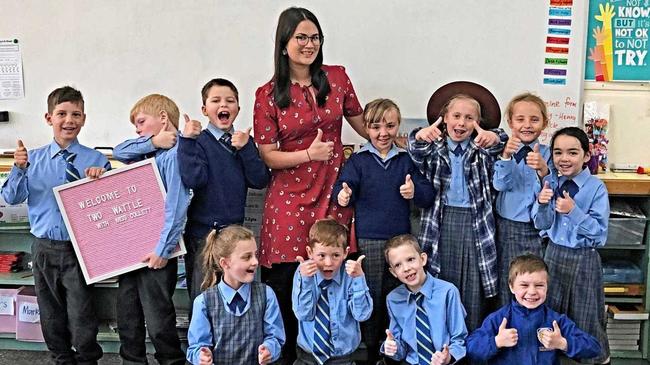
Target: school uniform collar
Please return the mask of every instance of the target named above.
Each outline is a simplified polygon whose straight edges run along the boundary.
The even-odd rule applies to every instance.
[[[434,285],[435,287],[434,279],[431,274],[425,271],[426,275],[425,281],[422,286],[418,292],[423,294],[425,298],[430,299],[434,296]],[[407,284],[402,284],[395,289],[399,294],[397,302],[404,302],[408,303],[411,299],[411,295],[416,293],[411,292],[406,285]]]
[[[339,267],[338,271],[333,275],[332,282],[336,282],[338,286],[341,286],[343,281],[343,275],[346,272]],[[315,274],[317,284],[320,285],[322,281],[326,280],[323,276],[321,271],[320,270]]]
[[[222,137],[225,132],[229,132],[232,136],[233,133],[233,129],[234,129],[231,125],[231,127],[228,131],[224,131],[216,127],[211,123],[208,123],[208,125],[206,129],[218,140]]]
[[[533,147],[538,144],[540,144],[539,143],[538,139],[535,139],[535,140],[528,144],[522,143],[522,145],[518,148],[517,152],[518,152],[523,148],[526,146],[528,146],[531,150],[535,148]]]
[[[233,301],[235,293],[239,293],[244,301],[248,301],[249,296],[250,292],[250,283],[243,283],[241,287],[237,290],[232,288],[222,280],[218,283],[218,287],[223,297],[229,305]]]
[[[572,179],[576,184],[579,188],[582,188],[583,186],[588,180],[591,175],[591,174],[588,168],[583,168],[583,170],[577,175]],[[558,181],[558,186],[562,186],[562,185],[568,178],[564,176],[561,176]]]
[[[453,151],[456,147],[456,146],[460,144],[463,151],[466,151],[469,145],[470,139],[471,138],[468,138],[464,140],[459,143],[454,141],[449,137],[446,137],[446,140],[449,152]]]
[[[385,158],[381,156],[380,152],[374,147],[370,141],[360,148],[359,153],[366,152],[371,153],[375,155],[384,162],[387,161],[401,153],[406,153],[407,151],[405,149],[398,147],[393,143]]]
[[[51,159],[52,159],[58,156],[61,151],[65,149],[69,152],[74,153],[79,153],[81,149],[78,141],[76,138],[65,148],[61,148],[56,141],[56,140],[53,139],[48,148],[49,150],[49,155]]]
[[[520,304],[514,299],[512,299],[511,304],[511,306],[512,310],[524,316],[528,316],[539,312],[545,310],[545,303],[540,304],[538,307],[531,309],[525,307]]]

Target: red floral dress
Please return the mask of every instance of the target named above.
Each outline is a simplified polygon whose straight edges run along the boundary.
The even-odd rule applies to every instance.
[[[273,97],[274,80],[262,86],[256,92],[256,99],[254,109],[254,129],[255,141],[259,144],[279,144],[279,150],[289,152],[307,149],[313,141],[319,127],[323,132],[322,141],[334,141],[334,156],[328,161],[313,161],[285,169],[274,169],[265,200],[260,240],[260,263],[269,268],[273,263],[294,262],[297,256],[306,257],[306,247],[309,229],[315,220],[330,216],[349,226],[353,210],[339,207],[330,200],[333,187],[344,159],[341,138],[343,116],[357,116],[363,111],[350,81],[343,67],[322,65],[332,89],[323,108],[320,108],[308,88],[295,84],[290,85],[291,102],[288,107],[281,110],[275,104]]]

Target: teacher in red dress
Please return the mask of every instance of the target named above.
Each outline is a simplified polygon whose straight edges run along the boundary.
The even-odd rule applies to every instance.
[[[363,128],[362,109],[353,87],[343,67],[323,65],[323,51],[324,35],[316,16],[305,8],[288,8],[280,14],[276,31],[274,57],[275,71],[272,79],[257,90],[254,108],[254,134],[263,160],[272,170],[272,178],[266,194],[260,239],[260,262],[262,266],[262,280],[273,288],[278,298],[288,340],[283,349],[283,363],[290,363],[295,356],[297,325],[291,306],[292,277],[297,267],[296,256],[305,257],[309,229],[315,220],[331,216],[345,224],[349,224],[352,212],[339,207],[330,200],[332,190],[344,159],[341,138],[343,117],[362,137],[367,137]]]

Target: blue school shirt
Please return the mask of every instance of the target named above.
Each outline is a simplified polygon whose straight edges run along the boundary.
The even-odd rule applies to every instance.
[[[459,144],[447,137],[448,152],[450,160],[451,176],[451,180],[449,188],[445,190],[444,200],[445,205],[457,207],[462,207],[467,208],[471,207],[468,188],[464,173],[464,162],[469,143],[469,138],[459,143],[464,153],[457,157],[453,152],[454,150]]]
[[[373,303],[364,276],[352,278],[346,273],[343,266],[334,274],[332,283],[327,288],[328,295],[330,327],[331,334],[330,341],[333,346],[333,352],[330,356],[342,356],[350,354],[358,348],[361,338],[359,322],[367,320],[372,312]],[[314,333],[314,326],[318,300],[321,290],[318,286],[324,279],[320,271],[310,277],[302,277],[299,267],[294,274],[292,297],[292,309],[299,322],[299,332],[296,344],[309,353],[313,353],[312,348]]]
[[[518,164],[513,155],[510,160],[498,160],[494,165],[493,187],[499,192],[496,201],[496,209],[498,214],[502,217],[513,221],[522,222],[532,222],[531,211],[532,207],[541,189],[541,183],[536,171],[528,166],[524,156]],[[549,167],[549,174],[552,161],[550,147],[540,144],[540,152]],[[540,142],[536,140],[528,145],[531,149]],[[524,146],[523,144],[517,152]]]
[[[67,163],[59,154],[62,149],[54,139],[50,144],[27,152],[29,164],[27,168],[23,169],[13,166],[7,179],[2,188],[2,196],[8,204],[18,204],[27,200],[30,231],[35,237],[53,240],[69,241],[70,237],[57,204],[52,188],[65,183],[65,171]],[[104,155],[97,151],[82,145],[76,139],[65,149],[76,154],[73,164],[80,174],[80,178],[85,178],[85,169],[91,167],[101,167],[107,170],[111,169],[110,163]]]
[[[555,212],[556,195],[548,204],[539,204],[536,198],[531,214],[534,220],[535,227],[541,230],[540,235],[547,237],[555,244],[571,248],[601,247],[605,245],[607,237],[609,213],[610,214],[608,193],[604,183],[596,177],[591,175],[589,170],[585,167],[573,180],[579,187],[578,193],[574,196],[575,205],[572,211],[567,214]],[[563,176],[558,178],[553,168],[550,174],[543,179],[549,182],[551,187],[555,192],[558,186],[562,185],[567,178]]]
[[[202,347],[212,348],[213,344],[212,326],[209,319],[210,315],[207,311],[203,292],[194,300],[193,307],[193,313],[188,331],[188,340],[187,359],[193,364],[199,364],[200,348]],[[271,353],[272,363],[279,358],[281,349],[285,342],[285,336],[284,327],[276,296],[272,289],[266,285],[266,308],[264,314],[264,341],[263,343]],[[246,304],[241,313],[233,313],[237,316],[241,316],[249,310],[251,301],[250,296],[251,291],[249,283],[245,283],[236,291],[221,280],[218,285],[219,292],[226,305],[224,307],[227,312],[232,314],[229,304],[231,303],[234,297],[235,293],[239,293],[242,298],[246,300]]]
[[[423,305],[427,315],[430,329],[432,342],[435,348],[433,352],[442,351],[444,343],[448,345],[450,354],[457,362],[466,355],[465,342],[467,331],[465,323],[466,312],[461,302],[458,289],[451,283],[435,278],[427,272],[425,281],[419,291],[424,295]],[[389,293],[386,299],[390,323],[389,327],[397,343],[397,352],[392,358],[399,361],[405,361],[410,364],[418,364],[416,328],[416,316],[417,304],[407,286],[403,284]],[[384,353],[384,344],[382,344],[380,352]]]
[[[513,301],[490,314],[484,321],[481,327],[477,329],[467,337],[467,354],[470,360],[485,362],[496,365],[515,365],[534,364],[543,365],[560,364],[558,356],[559,350],[549,350],[544,348],[537,338],[537,329],[542,328],[553,328],[553,320],[557,322],[563,337],[567,340],[567,350],[564,354],[570,358],[579,359],[590,359],[600,355],[601,347],[598,341],[592,336],[578,328],[574,322],[565,315],[554,311],[544,303],[536,308],[528,309]],[[497,349],[495,339],[504,317],[507,321],[506,328],[517,328],[518,342],[514,347]]]
[[[162,181],[167,193],[165,200],[165,221],[159,240],[154,250],[155,254],[166,259],[170,257],[179,241],[185,225],[186,215],[190,200],[189,189],[182,184],[177,158],[177,144],[169,149],[156,149],[143,153],[149,146],[153,147],[150,137],[141,137],[139,138],[125,141],[114,148],[113,157],[122,162],[130,162],[143,158],[145,153],[154,153],[156,162]]]

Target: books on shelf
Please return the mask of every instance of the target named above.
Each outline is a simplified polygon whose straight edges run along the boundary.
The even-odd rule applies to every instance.
[[[650,317],[641,304],[631,304],[624,303],[620,304],[613,304],[609,305],[608,310],[609,314],[616,320],[646,320]]]

